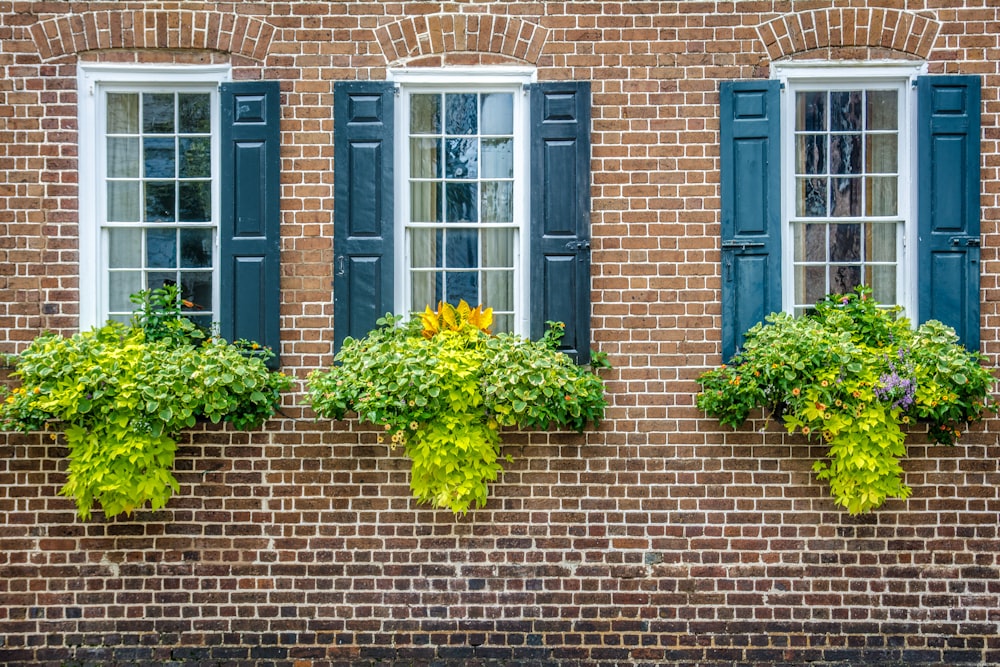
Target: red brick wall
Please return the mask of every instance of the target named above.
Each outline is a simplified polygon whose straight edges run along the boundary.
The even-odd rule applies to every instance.
[[[77,235],[76,64],[81,61],[231,62],[237,78],[280,79],[283,93],[282,358],[285,370],[301,378],[332,359],[333,80],[384,78],[387,65],[535,64],[540,79],[590,79],[593,83],[593,337],[616,368],[606,374],[610,406],[601,429],[584,434],[508,433],[503,451],[513,457],[488,506],[461,518],[415,505],[408,493],[408,462],[357,423],[316,421],[289,396],[285,415],[252,435],[208,428],[185,438],[176,464],[181,490],[161,512],[81,523],[58,491],[64,481],[66,448],[39,436],[10,435],[0,442],[0,663],[7,664],[470,664],[805,664],[1000,664],[999,420],[974,427],[955,448],[928,447],[916,431],[904,467],[914,496],[857,519],[838,511],[809,469],[823,450],[758,422],[731,433],[693,408],[699,373],[720,361],[718,81],[767,76],[770,61],[788,58],[918,58],[934,72],[980,74],[983,85],[982,340],[993,365],[1000,355],[1000,11],[991,0],[664,2],[0,2],[0,352],[15,352],[42,329],[73,332],[77,322]]]

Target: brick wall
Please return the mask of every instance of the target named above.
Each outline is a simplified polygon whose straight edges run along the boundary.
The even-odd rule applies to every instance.
[[[486,508],[461,517],[415,505],[408,495],[408,462],[356,422],[316,422],[290,395],[284,415],[253,434],[204,427],[184,439],[176,463],[181,490],[161,512],[82,523],[58,491],[64,481],[66,448],[38,435],[10,435],[0,442],[0,664],[664,664],[1000,664],[999,419],[976,426],[955,448],[932,447],[915,431],[904,467],[914,497],[858,519],[838,511],[809,469],[823,449],[758,422],[736,432],[724,430],[693,407],[699,373],[720,361],[718,81],[767,76],[770,61],[791,58],[918,58],[933,71],[983,76],[982,340],[993,365],[1000,356],[1000,11],[991,0],[664,2],[0,2],[0,352],[15,352],[44,328],[70,333],[77,328],[77,213],[76,63],[83,61],[232,63],[236,78],[278,79],[282,88],[282,359],[285,370],[300,377],[332,361],[333,80],[384,78],[386,66],[517,63],[537,66],[539,79],[587,79],[593,81],[593,337],[616,367],[606,374],[610,405],[601,429],[583,434],[507,433],[503,451],[513,457]]]

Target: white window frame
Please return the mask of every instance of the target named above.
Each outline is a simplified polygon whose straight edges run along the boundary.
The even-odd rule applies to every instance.
[[[530,228],[530,109],[526,86],[536,80],[536,69],[529,67],[484,66],[480,67],[454,67],[410,69],[394,68],[387,70],[387,80],[396,82],[394,174],[395,217],[394,222],[394,311],[409,316],[409,298],[411,287],[409,245],[406,230],[410,208],[410,190],[406,176],[409,172],[409,95],[416,93],[441,92],[484,92],[507,91],[514,93],[514,181],[513,208],[515,221],[520,221],[514,247],[514,333],[527,336],[529,332],[530,297],[528,287]]]
[[[917,209],[917,106],[916,77],[927,73],[927,63],[908,61],[796,61],[771,64],[771,77],[781,82],[781,136],[782,309],[791,313],[794,303],[793,245],[791,220],[795,207],[794,171],[795,167],[794,132],[796,92],[807,90],[834,90],[838,88],[894,88],[899,91],[900,119],[898,150],[899,180],[899,205],[898,218],[903,221],[903,232],[897,246],[897,302],[912,319],[917,312],[917,258],[918,254]]]
[[[105,120],[104,93],[110,90],[131,90],[175,92],[212,92],[212,220],[220,220],[220,128],[218,87],[221,83],[231,81],[231,65],[179,65],[175,66],[127,64],[79,63],[77,71],[79,150],[79,325],[81,330],[104,324],[107,317],[108,278],[106,267],[107,250],[102,221],[106,219],[106,191],[100,179],[106,171],[106,146],[103,140],[104,129],[99,122]],[[214,312],[219,312],[219,234],[217,230],[213,252],[213,296]]]

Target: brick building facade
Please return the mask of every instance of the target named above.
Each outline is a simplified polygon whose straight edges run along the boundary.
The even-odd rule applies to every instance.
[[[507,270],[510,328],[529,333],[546,298],[534,277],[527,221],[558,192],[585,215],[568,263],[590,270],[570,276],[583,294],[578,343],[609,354],[607,420],[584,434],[506,433],[503,453],[513,456],[486,507],[461,516],[415,504],[409,495],[407,462],[362,424],[314,419],[297,394],[286,397],[284,414],[253,434],[204,426],[184,438],[175,466],[182,490],[160,511],[82,523],[58,491],[65,479],[66,447],[37,435],[6,434],[0,447],[0,661],[4,664],[862,664],[1000,664],[1000,420],[974,426],[954,448],[930,447],[919,427],[910,436],[905,478],[914,496],[858,518],[839,511],[810,468],[823,449],[759,420],[733,433],[695,408],[698,374],[722,361],[727,336],[726,267],[754,254],[725,243],[723,81],[770,83],[783,118],[770,117],[781,137],[796,137],[800,98],[835,106],[846,89],[867,104],[857,146],[891,142],[892,164],[856,166],[839,143],[840,167],[822,167],[828,194],[824,226],[837,235],[838,206],[876,216],[893,241],[857,260],[829,255],[818,263],[824,290],[851,273],[890,268],[877,288],[918,313],[937,284],[973,294],[958,317],[979,322],[962,332],[996,363],[1000,360],[1000,9],[993,0],[752,0],[732,2],[64,2],[0,2],[0,352],[15,353],[43,329],[69,334],[113,314],[124,290],[170,273],[203,297],[208,315],[239,333],[247,310],[226,296],[227,229],[217,221],[218,197],[247,190],[275,215],[261,258],[251,331],[274,338],[284,371],[297,377],[330,364],[347,319],[370,306],[405,304],[420,284],[417,236],[427,229],[445,239],[453,215],[494,223],[505,249],[448,251],[428,289],[463,295],[470,286],[445,270],[451,261]],[[968,214],[980,228],[954,231],[973,250],[943,264],[974,269],[964,284],[933,274],[918,228],[927,159],[919,152],[919,82],[937,76],[971,87],[979,98],[945,96],[943,105],[963,106],[978,133],[978,169],[959,173],[977,183]],[[244,81],[277,82],[281,101],[245,109],[266,116],[274,107],[281,176],[270,185],[239,182],[240,163],[198,168],[188,148],[218,145],[218,89]],[[584,191],[533,172],[531,142],[541,135],[530,109],[547,82],[574,82],[577,102],[552,101],[551,112],[582,122]],[[408,240],[381,248],[377,272],[365,275],[334,230],[350,228],[347,198],[381,197],[390,191],[389,235],[405,227]],[[337,143],[351,114],[366,124],[381,102],[395,121],[369,179],[347,183]],[[739,284],[735,298],[789,309],[813,294],[790,251],[764,258],[777,273],[778,304],[760,299],[761,285]],[[471,135],[483,147],[478,186],[492,198],[463,199],[469,172],[418,173],[417,154],[429,141],[465,165]],[[790,239],[803,182],[791,167],[757,182],[780,198],[760,202]],[[205,102],[204,125],[167,130],[156,106],[193,108]],[[337,107],[342,81],[393,82],[380,96]],[[484,120],[472,129],[449,129],[468,99]],[[425,105],[441,101],[449,119],[424,132]],[[839,142],[854,112],[815,130]],[[875,103],[888,97],[892,130],[876,127]],[[121,166],[141,142],[145,157],[138,175]],[[382,290],[351,298],[344,277]],[[765,196],[752,189],[739,192],[734,209]],[[485,109],[496,102],[504,120],[491,130]],[[275,83],[240,89],[267,98]],[[940,178],[954,170],[934,156]],[[874,247],[881,231],[860,234]]]

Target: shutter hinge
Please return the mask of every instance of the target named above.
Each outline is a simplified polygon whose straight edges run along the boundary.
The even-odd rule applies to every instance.
[[[584,241],[572,241],[567,243],[565,247],[569,250],[577,252],[589,251],[591,247],[589,239]]]
[[[950,245],[964,247],[980,247],[981,242],[979,237],[967,236],[954,236],[949,239]]]
[[[765,247],[765,243],[761,241],[728,240],[721,243],[721,248],[724,250],[745,250],[749,248],[761,248]]]

